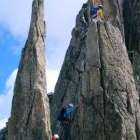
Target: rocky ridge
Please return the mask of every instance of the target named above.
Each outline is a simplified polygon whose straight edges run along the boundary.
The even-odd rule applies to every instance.
[[[139,21],[139,15],[140,6],[138,0],[133,1],[131,0],[112,0],[100,1],[104,5],[105,19],[101,21],[92,20],[89,13],[90,9],[90,0],[84,4],[76,19],[76,25],[72,32],[72,38],[70,42],[60,74],[59,78],[56,85],[54,94],[50,101],[52,129],[54,133],[58,133],[60,137],[60,140],[134,140],[140,140],[140,102],[138,94],[140,90],[139,73]],[[51,135],[50,124],[49,102],[46,93],[45,63],[45,55],[44,57],[45,44],[44,40],[45,36],[45,29],[44,14],[43,10],[44,2],[43,0],[34,0],[33,5],[32,16],[29,34],[26,44],[23,50],[18,73],[15,85],[11,116],[8,123],[7,127],[0,132],[0,140],[50,140]],[[57,117],[60,112],[61,108],[69,103],[73,103],[78,107],[74,116],[73,122],[69,125],[58,127]],[[130,21],[130,14],[132,18]]]
[[[110,17],[105,17],[105,21],[91,21],[89,15],[86,20],[87,25],[83,20],[83,15],[88,15],[89,3],[84,4],[76,19],[76,26],[72,32],[72,38],[68,49],[66,55],[57,84],[56,85],[54,98],[51,107],[52,128],[54,132],[58,132],[62,140],[90,140],[91,138],[97,140],[140,140],[140,108],[138,92],[137,92],[131,63],[129,59],[125,43],[123,22],[124,22],[122,13],[123,7],[123,1],[113,1],[112,3],[108,0],[104,4],[105,11]],[[78,106],[74,119],[70,126],[64,126],[57,129],[57,117],[60,112],[61,108],[71,102]]]

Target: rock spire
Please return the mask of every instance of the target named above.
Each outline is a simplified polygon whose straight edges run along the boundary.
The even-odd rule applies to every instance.
[[[25,47],[23,48],[21,60],[19,65],[18,72],[15,84],[13,101],[12,103],[12,107],[11,116],[8,123],[8,140],[50,140],[51,131],[50,128],[50,120],[49,103],[47,95],[46,84],[46,76],[45,78],[46,73],[45,52],[45,33],[44,10],[44,0],[35,0],[33,1],[32,10],[32,14],[30,28],[28,38],[26,42]]]
[[[87,17],[89,9],[89,3],[84,4],[77,17],[76,21],[76,25],[72,32],[72,38],[68,49],[66,55],[61,71],[58,81],[56,85],[54,97],[51,108],[52,124],[52,128],[54,132],[58,132],[61,140],[130,140],[140,140],[140,108],[138,92],[137,93],[134,77],[131,63],[129,59],[125,43],[123,26],[122,5],[121,0],[117,1],[113,0],[112,2],[108,0],[103,2],[106,16],[109,15],[105,20],[96,22]],[[57,127],[57,117],[60,112],[61,108],[65,106],[70,103],[74,103],[78,107],[75,114],[74,119],[69,126],[65,125],[63,126]],[[84,17],[86,19],[86,23],[83,21]]]

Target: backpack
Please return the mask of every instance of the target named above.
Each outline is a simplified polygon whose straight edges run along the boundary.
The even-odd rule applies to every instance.
[[[75,107],[67,107],[64,113],[64,118],[67,120],[72,120],[74,116],[75,111]]]

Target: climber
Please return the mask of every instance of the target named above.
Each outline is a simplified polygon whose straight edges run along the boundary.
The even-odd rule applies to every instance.
[[[96,20],[100,20],[104,18],[104,13],[103,6],[100,1],[101,0],[92,0],[91,4],[90,13],[92,19]]]
[[[58,134],[55,134],[52,136],[52,140],[58,140],[59,139],[59,135]]]
[[[92,5],[90,11],[90,12],[92,19],[96,19],[97,17],[98,6]]]
[[[66,111],[64,113],[65,120],[69,122],[70,121],[73,119],[74,111],[75,113],[75,108],[73,104],[71,103],[67,105],[69,106],[66,107]]]
[[[59,121],[63,124],[69,124],[73,119],[76,108],[72,103],[68,104],[67,106],[63,107],[58,117],[58,121]]]
[[[104,14],[103,5],[97,5],[99,6],[93,5],[91,8],[90,12],[91,14],[92,19],[102,20],[104,18]]]
[[[98,5],[97,17],[100,19],[104,19],[104,12],[103,5]]]

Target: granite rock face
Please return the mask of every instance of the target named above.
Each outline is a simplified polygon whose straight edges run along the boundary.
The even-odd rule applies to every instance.
[[[50,126],[50,118],[49,103],[47,95],[46,84],[46,76],[45,78],[46,73],[45,52],[45,43],[44,39],[45,35],[44,9],[44,0],[34,0],[33,2],[31,22],[28,38],[26,42],[25,46],[22,52],[22,55],[15,84],[13,101],[12,103],[12,107],[11,116],[8,123],[8,140],[50,140],[51,133]]]
[[[113,8],[117,10],[112,10],[114,13],[111,18],[106,19],[108,20],[95,22],[90,20],[88,12],[88,3],[84,5],[82,9],[78,15],[76,21],[76,26],[72,32],[72,38],[68,49],[65,58],[64,63],[61,70],[59,78],[56,85],[53,100],[51,104],[51,109],[52,129],[54,133],[59,133],[61,140],[130,140],[140,140],[140,108],[138,92],[137,93],[131,62],[130,62],[126,48],[123,28],[122,3],[123,2],[119,1],[120,13],[114,3],[110,3],[111,5],[107,7],[106,4],[111,1],[107,1],[104,3],[106,12]],[[73,103],[78,107],[75,114],[73,122],[69,125],[58,127],[57,117],[60,112],[62,107],[69,103]],[[85,23],[83,20],[83,14],[88,16]]]
[[[140,1],[138,0],[133,1],[131,0],[124,0],[124,22],[125,36],[126,44],[128,51],[130,60],[131,60],[134,72],[135,81],[137,86],[138,91],[140,96],[140,62],[140,30]]]
[[[139,22],[140,14],[140,0],[112,0],[100,1],[104,6],[105,16],[105,20],[99,21],[91,20],[90,13],[90,0],[84,4],[76,19],[76,25],[72,32],[72,38],[68,49],[65,58],[55,89],[54,96],[49,95],[51,107],[51,122],[53,133],[58,133],[60,137],[60,140],[134,140],[140,140],[140,102],[138,92],[140,93],[140,68],[139,63],[140,58],[139,53],[140,39],[140,26]],[[34,0],[32,14],[31,22],[28,39],[23,50],[18,73],[15,85],[14,92],[11,115],[6,128],[0,131],[0,140],[50,140],[51,135],[50,124],[49,102],[46,89],[45,66],[45,44],[44,40],[45,36],[45,29],[44,14],[43,10],[44,4],[44,0]],[[57,117],[63,107],[69,103],[74,103],[77,108],[73,120],[70,125],[59,126],[57,121]]]

